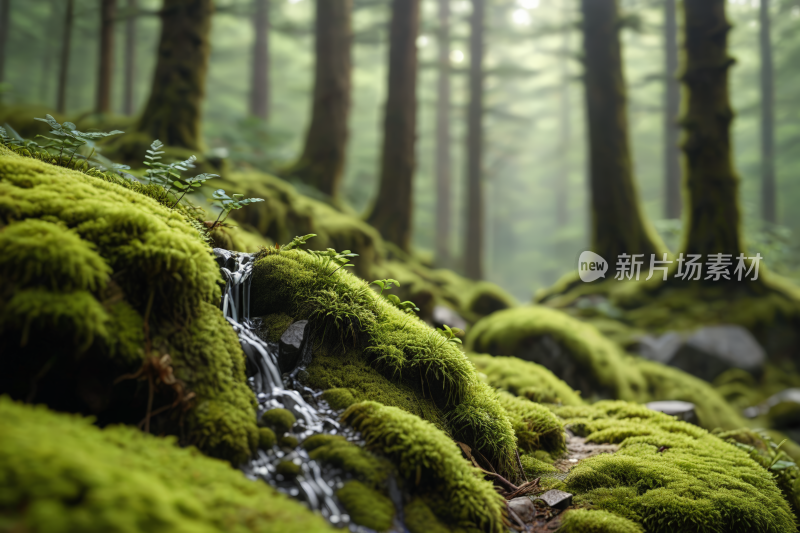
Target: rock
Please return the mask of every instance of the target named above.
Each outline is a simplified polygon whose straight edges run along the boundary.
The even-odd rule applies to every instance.
[[[646,336],[639,339],[639,353],[645,358],[679,368],[695,376],[710,382],[724,372],[732,368],[738,368],[759,375],[766,361],[766,354],[764,350],[748,330],[738,325],[721,325],[701,328],[687,336],[676,332],[668,332],[660,337]]]
[[[507,502],[508,508],[516,514],[523,522],[528,523],[532,521],[536,514],[536,509],[531,499],[527,497],[518,497]]]
[[[761,415],[767,415],[771,420],[772,427],[780,429],[791,428],[800,426],[800,388],[790,388],[775,394],[757,406],[751,407],[744,410],[744,415],[749,418],[754,418]]]
[[[310,351],[310,343],[303,343],[308,336],[308,320],[303,320],[292,323],[282,335],[279,342],[278,363],[281,373],[289,372],[295,368],[299,363],[304,362],[305,351]]]
[[[552,489],[536,497],[543,501],[552,508],[560,509],[564,509],[568,507],[572,504],[573,495],[569,493],[555,489]]]
[[[441,305],[437,305],[433,307],[432,316],[432,322],[435,327],[440,328],[444,325],[446,325],[452,328],[457,328],[465,330],[467,326],[467,322],[457,313],[448,307]]]
[[[694,424],[698,425],[698,420],[695,409],[695,405],[689,402],[673,400],[668,401],[656,401],[645,404],[646,408],[656,411],[661,412],[668,415],[675,416],[679,419]]]
[[[217,263],[220,268],[225,268],[231,271],[235,271],[237,268],[237,260],[232,252],[221,248],[214,248],[213,253],[215,257]]]

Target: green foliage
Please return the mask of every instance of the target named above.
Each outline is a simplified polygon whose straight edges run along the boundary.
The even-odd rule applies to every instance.
[[[115,426],[100,430],[88,419],[12,402],[6,397],[0,397],[0,503],[1,529],[11,531],[110,533],[314,533],[334,531],[323,519],[264,483],[253,482],[226,463],[203,456],[195,449],[178,447],[173,438],[156,438],[129,426]]]
[[[125,133],[119,130],[114,130],[110,132],[81,132],[77,130],[75,124],[68,122],[61,124],[50,115],[48,113],[45,118],[35,118],[36,121],[44,122],[48,124],[51,129],[50,134],[59,138],[57,139],[44,136],[37,136],[37,138],[43,138],[48,143],[40,146],[48,151],[57,151],[59,162],[65,155],[69,155],[69,159],[65,166],[69,167],[76,156],[81,157],[78,150],[89,142],[115,135]],[[88,160],[94,155],[94,148],[91,154],[84,158]]]
[[[462,340],[457,337],[457,335],[465,333],[459,328],[451,328],[447,325],[443,325],[443,328],[437,328],[437,331],[441,333],[445,338],[447,342],[451,342],[455,343],[462,344]]]
[[[399,287],[400,283],[396,280],[389,278],[390,279],[375,280],[370,283],[376,285],[381,288],[380,289],[379,295],[383,295],[384,290],[391,290],[394,284]]]
[[[147,168],[145,179],[148,183],[160,186],[168,193],[174,189],[179,195],[172,206],[174,208],[187,193],[197,191],[207,180],[220,177],[215,174],[205,173],[189,178],[184,178],[181,173],[193,168],[197,158],[193,155],[188,160],[166,164],[161,162],[161,156],[165,153],[161,149],[164,145],[158,140],[154,140],[147,152],[144,163]]]
[[[303,236],[296,236],[292,241],[287,244],[280,247],[280,249],[285,250],[290,250],[306,244],[308,240],[318,235],[314,234],[308,234]]]
[[[217,225],[223,223],[232,211],[240,209],[250,204],[265,201],[260,198],[249,198],[245,199],[242,194],[234,194],[230,196],[222,189],[218,189],[212,193],[212,202],[218,205],[221,210],[219,216],[208,230],[213,230]]]
[[[385,298],[403,312],[410,314],[414,312],[419,312],[419,308],[411,301],[403,301],[396,295],[390,294],[385,296]],[[384,290],[389,290],[394,286],[400,287],[400,283],[396,280],[392,279],[383,279],[381,280],[374,280],[369,284],[374,284],[380,287],[379,297],[383,295]]]

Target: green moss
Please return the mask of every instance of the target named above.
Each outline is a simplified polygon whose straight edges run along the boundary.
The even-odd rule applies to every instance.
[[[383,406],[374,402],[363,402],[352,406],[344,413],[343,420],[362,433],[369,448],[380,452],[390,459],[406,483],[413,487],[424,487],[426,491],[434,492],[446,501],[443,517],[448,524],[470,524],[487,532],[504,531],[502,523],[503,500],[493,489],[491,483],[483,480],[480,472],[469,464],[453,441],[431,424],[397,408]]]
[[[322,395],[322,399],[326,401],[332,409],[342,410],[357,402],[354,391],[350,389],[338,388],[325,390]]]
[[[90,419],[54,413],[43,408],[13,403],[6,397],[0,397],[0,512],[2,527],[12,531],[111,533],[162,532],[223,532],[304,533],[334,531],[319,517],[262,482],[253,482],[224,462],[205,457],[192,448],[179,448],[172,439],[155,438],[131,427],[118,426],[101,430],[93,426]]]
[[[355,480],[351,480],[335,493],[353,521],[358,524],[380,532],[388,530],[392,525],[395,509],[391,500],[379,492]]]
[[[563,516],[561,527],[557,530],[562,533],[641,533],[644,531],[641,526],[627,519],[605,511],[598,510],[576,509],[566,512]]]
[[[276,444],[277,440],[275,433],[269,428],[265,428],[261,427],[263,428],[259,428],[259,447],[264,450],[269,450]]]
[[[524,398],[517,397],[502,391],[499,395],[500,403],[508,413],[517,438],[520,450],[524,452],[531,452],[541,449],[556,456],[566,451],[565,433],[561,423],[545,406],[532,402]]]
[[[573,430],[586,435],[589,442],[618,442],[621,448],[614,454],[603,454],[583,460],[571,470],[566,480],[567,490],[577,494],[576,503],[593,505],[643,525],[652,532],[671,531],[794,531],[795,523],[791,511],[771,475],[744,451],[710,434],[704,430],[639,405],[608,401],[589,406],[555,408],[557,412]]]
[[[422,498],[417,497],[404,507],[405,525],[411,533],[450,533],[451,530],[445,525],[441,523],[430,508]]]
[[[558,378],[548,369],[538,364],[524,361],[515,357],[510,357],[469,354],[469,358],[475,365],[477,370],[482,374],[489,385],[500,390],[505,390],[515,395],[523,397],[534,402],[570,405],[582,405],[583,401],[579,393],[570,388],[564,381]]]
[[[523,469],[527,478],[531,480],[560,472],[553,465],[545,461],[539,459],[532,455],[521,455],[521,461]]]
[[[259,325],[259,332],[262,336],[267,338],[270,342],[278,342],[283,334],[294,321],[291,317],[283,313],[277,313],[260,317],[261,321]]]
[[[262,423],[276,430],[276,432],[280,434],[288,432],[293,427],[297,420],[292,412],[286,409],[280,408],[274,408],[264,412],[261,418]]]
[[[298,438],[293,435],[287,435],[289,434],[283,436],[279,439],[279,443],[281,447],[288,448],[296,448],[299,443]]]
[[[297,464],[292,461],[288,460],[281,460],[278,464],[276,468],[276,473],[283,476],[287,478],[293,478],[297,476],[301,473],[301,467]]]
[[[340,468],[353,475],[360,481],[377,490],[382,488],[391,470],[391,465],[387,460],[379,458],[358,446],[347,441],[341,436],[319,434],[307,438],[302,445],[309,453],[311,459]]]
[[[484,317],[498,311],[516,307],[517,303],[511,296],[496,285],[492,283],[482,281],[473,284],[470,291],[466,304],[466,308],[469,312],[478,317]]]

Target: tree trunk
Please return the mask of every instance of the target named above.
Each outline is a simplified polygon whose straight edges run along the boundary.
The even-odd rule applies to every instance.
[[[100,51],[99,57],[98,82],[95,111],[99,113],[109,114],[111,110],[111,93],[113,66],[114,50],[114,31],[116,12],[116,0],[100,0],[101,8]]]
[[[250,103],[250,114],[267,121],[269,112],[269,11],[270,5],[269,0],[255,0],[254,26],[255,42],[254,41]]]
[[[212,0],[165,0],[161,12],[162,27],[155,72],[150,96],[139,123],[138,130],[153,139],[159,139],[167,146],[201,150],[201,107],[205,91],[206,75],[210,52],[209,37],[214,6]]]
[[[678,119],[680,112],[680,89],[677,77],[678,65],[678,54],[676,8],[676,0],[664,0],[665,85],[664,146],[665,214],[666,219],[676,219],[681,217],[681,176]]]
[[[137,0],[127,0],[127,4],[129,15],[126,20],[125,46],[124,55],[124,80],[123,103],[123,110],[124,114],[130,116],[134,114],[134,96],[135,80],[136,58],[136,24],[138,5]]]
[[[64,113],[66,109],[66,92],[69,67],[71,40],[74,15],[74,0],[66,0],[65,14],[61,48],[60,66],[57,93],[57,112]]]
[[[450,55],[450,0],[438,0],[438,20],[439,24],[438,47],[438,73],[436,119],[436,137],[435,154],[437,199],[436,206],[436,262],[441,267],[450,267],[452,263],[451,254],[451,228],[452,212],[450,136]]]
[[[384,131],[381,164],[381,179],[378,195],[368,221],[380,231],[384,238],[396,244],[406,251],[410,249],[413,179],[415,163],[417,50],[416,46],[419,24],[419,0],[393,0],[390,33],[388,96],[385,108]]]
[[[683,122],[686,132],[683,148],[687,158],[688,222],[685,233],[685,252],[705,255],[715,253],[738,254],[743,250],[740,234],[740,214],[737,200],[738,180],[733,167],[730,140],[730,128],[733,117],[728,91],[728,72],[734,61],[727,53],[727,36],[731,27],[726,18],[725,9],[726,0],[685,0],[685,69],[682,79],[688,89],[688,106]]]
[[[470,46],[469,93],[467,145],[467,218],[465,240],[465,275],[473,279],[483,279],[484,215],[482,173],[482,161],[483,135],[482,128],[483,106],[483,77],[485,0],[473,0],[470,24]]]
[[[7,54],[7,46],[9,30],[11,0],[0,0],[0,83],[5,82],[5,65]]]
[[[570,48],[569,7],[571,2],[567,0],[563,4],[564,27],[562,37],[562,60],[560,66],[560,73],[561,81],[559,119],[559,167],[555,187],[556,196],[555,200],[556,220],[558,227],[567,226],[568,218],[569,158],[571,142],[570,84],[569,64],[568,60]]]
[[[643,254],[649,259],[650,254],[665,251],[663,245],[642,215],[633,176],[628,134],[625,81],[623,75],[619,35],[620,24],[616,0],[582,0],[585,67],[585,86],[587,105],[590,154],[590,181],[592,212],[592,250],[609,261],[609,270],[615,273],[617,257],[622,254]]]
[[[305,146],[301,157],[289,173],[301,181],[332,197],[337,197],[344,167],[348,135],[347,122],[350,106],[351,76],[351,20],[352,0],[317,0],[316,5],[315,77],[311,123],[306,138]]]
[[[761,63],[761,147],[762,169],[762,216],[764,220],[773,224],[777,222],[774,156],[774,80],[773,63],[771,37],[770,0],[760,0],[760,41]]]

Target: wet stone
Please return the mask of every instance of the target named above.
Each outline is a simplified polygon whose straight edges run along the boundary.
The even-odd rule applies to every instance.
[[[543,501],[552,508],[560,509],[564,509],[568,507],[572,504],[573,495],[569,493],[555,489],[552,489],[538,496],[537,498]]]
[[[278,363],[281,373],[291,372],[300,362],[302,358],[303,344],[307,335],[308,323],[307,319],[292,323],[289,327],[283,334],[280,339],[279,344]]]
[[[536,514],[536,509],[531,499],[527,497],[518,497],[507,502],[508,508],[516,514],[523,522],[528,523],[532,521]]]
[[[695,405],[693,403],[682,401],[655,401],[645,404],[646,408],[656,411],[661,412],[668,415],[677,417],[680,420],[695,424],[699,423],[695,409]]]

